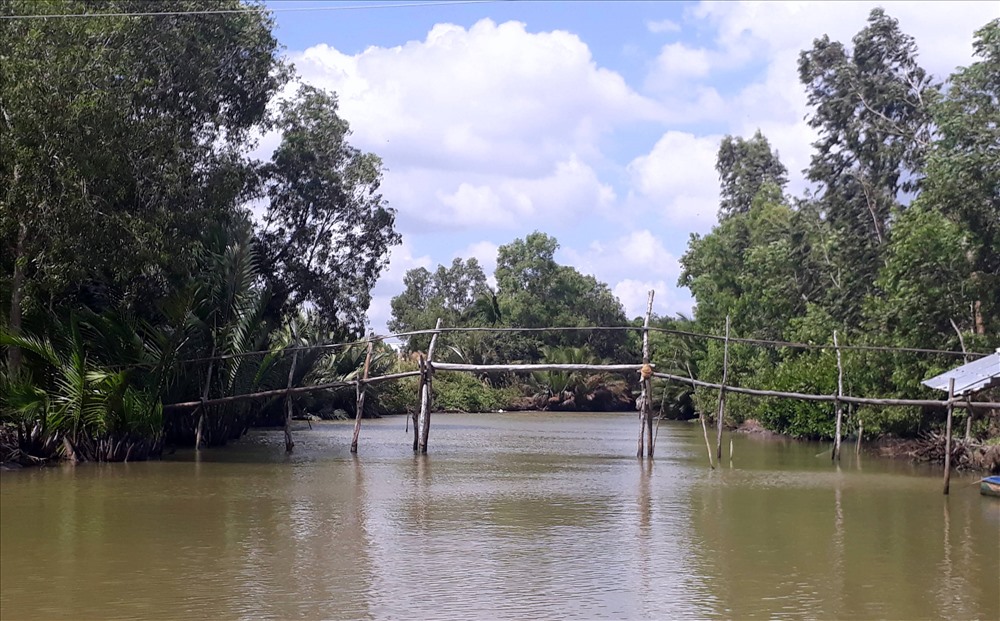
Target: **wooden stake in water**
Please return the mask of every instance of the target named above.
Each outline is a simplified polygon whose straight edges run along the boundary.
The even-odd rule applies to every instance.
[[[946,436],[944,463],[944,478],[943,493],[948,496],[950,487],[951,451],[952,424],[954,405],[954,386],[955,382],[954,378],[949,378],[949,399],[947,409]]]
[[[293,412],[293,399],[290,392],[293,386],[293,382],[297,363],[297,356],[298,350],[294,348],[292,360],[286,386],[284,432],[286,452],[291,452],[294,447],[294,443],[291,433],[291,423]],[[292,347],[298,347],[297,334],[294,322],[290,324],[291,343]]]
[[[414,452],[419,451],[420,429],[420,423],[419,414],[422,410],[422,406],[424,399],[424,391],[426,378],[425,367],[425,361],[424,357],[421,353],[418,357],[419,380],[418,387],[418,407],[412,412],[413,434],[413,442],[412,447]]]
[[[860,449],[862,444],[863,434],[863,421],[859,415],[858,420],[858,435],[856,445],[856,455],[860,455]]]
[[[704,413],[703,411],[698,413],[702,428],[710,465],[710,468],[714,470],[714,466],[710,442],[707,432],[707,427]],[[692,383],[692,390],[696,390],[695,381],[689,363],[685,362],[688,374],[689,377]]]
[[[842,366],[841,353],[838,342],[836,329],[833,334],[833,338],[836,354],[838,377],[837,400],[835,401],[836,415],[836,424],[834,448],[831,457],[835,460],[839,460],[841,455],[842,419],[843,409],[840,399],[843,395],[843,370]]]
[[[419,452],[423,454],[427,453],[428,440],[430,425],[431,407],[433,399],[432,386],[433,369],[432,360],[437,339],[439,332],[435,332],[432,336],[428,350],[428,355],[424,367],[424,373],[425,377],[423,387],[421,405],[421,424],[420,433]],[[436,322],[435,330],[440,330],[441,326],[441,320],[439,317]]]
[[[210,360],[200,403],[198,407],[199,415],[196,429],[195,450],[199,452],[202,442],[206,402],[209,394],[214,362],[215,350],[216,352],[215,344],[213,343],[210,356]]]
[[[290,393],[286,393],[285,400],[285,406],[286,412],[284,424],[284,428],[285,446],[286,452],[291,452],[294,447],[294,443],[291,433],[291,423],[293,412],[293,398]],[[297,362],[297,350],[293,355],[287,383],[287,390],[291,390]]]
[[[650,289],[647,300],[647,310],[644,322],[643,335],[643,365],[641,373],[642,392],[640,398],[640,420],[641,426],[638,444],[637,457],[642,457],[643,452],[644,436],[646,440],[646,456],[652,458],[654,451],[654,434],[651,405],[652,395],[652,369],[650,365],[649,324],[651,319],[654,291]]]
[[[352,453],[357,453],[358,449],[358,444],[366,395],[367,381],[369,373],[374,341],[374,333],[370,333],[368,345],[363,370],[362,380],[356,384],[356,419],[350,451]]]
[[[723,423],[724,419],[726,385],[728,370],[728,349],[730,334],[730,316],[727,314],[724,347],[724,361],[722,381],[719,390],[719,404],[717,418],[717,458],[721,463],[723,451],[722,446]]]

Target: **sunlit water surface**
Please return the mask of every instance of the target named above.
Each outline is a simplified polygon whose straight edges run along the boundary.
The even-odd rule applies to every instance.
[[[816,618],[843,619],[1000,619],[1000,501],[979,496],[973,476],[957,476],[946,499],[937,470],[846,453],[840,467],[831,464],[825,445],[733,435],[734,459],[716,470],[710,470],[699,424],[662,423],[652,464],[634,459],[639,424],[634,414],[522,414],[434,415],[429,456],[414,457],[402,416],[364,422],[359,457],[348,453],[352,423],[326,423],[296,430],[296,451],[286,457],[281,431],[258,431],[232,446],[202,453],[180,452],[161,462],[58,467],[0,474],[0,619],[530,619]]]

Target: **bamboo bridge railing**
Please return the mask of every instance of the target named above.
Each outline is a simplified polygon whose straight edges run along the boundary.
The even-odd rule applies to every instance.
[[[419,407],[413,414],[414,437],[413,451],[427,454],[433,398],[433,376],[437,371],[466,373],[553,371],[557,372],[636,373],[640,375],[641,393],[636,403],[641,422],[636,457],[652,458],[654,453],[654,436],[651,397],[653,378],[719,391],[715,455],[722,462],[722,436],[726,393],[758,397],[794,399],[804,401],[833,403],[836,411],[836,435],[831,457],[840,460],[842,404],[894,407],[939,407],[947,410],[949,430],[954,408],[964,408],[971,414],[974,410],[1000,409],[1000,403],[976,401],[955,394],[952,388],[946,400],[856,397],[843,393],[842,351],[874,351],[967,356],[982,356],[988,354],[929,349],[854,345],[840,345],[835,331],[832,346],[734,337],[730,335],[728,316],[724,336],[650,327],[654,291],[650,291],[643,326],[522,328],[496,328],[482,327],[460,328],[443,327],[439,318],[434,329],[413,331],[382,336],[371,334],[365,339],[350,343],[284,349],[294,356],[303,349],[331,349],[366,343],[368,347],[362,375],[359,379],[296,387],[291,386],[291,372],[287,388],[207,399],[207,393],[198,400],[163,405],[165,410],[200,409],[199,428],[207,406],[278,397],[290,397],[315,391],[351,387],[356,389],[357,410],[350,452],[357,453],[367,386],[412,377],[419,377]],[[642,331],[642,363],[622,364],[466,364],[433,361],[438,336],[445,333],[614,330]],[[728,357],[730,343],[738,343],[799,349],[836,350],[838,372],[837,393],[828,395],[748,388],[728,384]],[[650,331],[724,342],[723,380],[718,383],[656,371],[651,361],[649,337]],[[431,340],[426,356],[419,355],[419,370],[369,377],[373,345],[376,341],[430,334]],[[274,352],[247,352],[239,354],[185,360],[180,362],[214,362],[222,359]],[[290,451],[294,445],[290,431],[291,410],[288,406],[285,422],[286,449]],[[704,416],[700,415],[711,467],[712,452]],[[945,494],[948,487],[949,455],[945,457]]]

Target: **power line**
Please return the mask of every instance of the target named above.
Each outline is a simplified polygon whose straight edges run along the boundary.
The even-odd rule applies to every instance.
[[[274,8],[269,8],[264,6],[254,7],[249,6],[241,9],[212,9],[188,11],[143,12],[121,13],[87,13],[65,14],[58,13],[48,14],[14,15],[0,15],[1,20],[83,18],[126,17],[148,17],[202,15],[239,14],[262,12],[274,13],[279,12],[332,11],[344,11],[378,9],[431,7],[482,4],[511,1],[513,0],[443,0],[425,2],[391,3],[359,5],[339,5]]]
[[[263,350],[175,360],[172,364],[176,365],[245,358],[270,354],[281,357],[297,352],[338,350],[366,344],[370,342],[381,342],[416,336],[444,333],[462,333],[475,332],[498,333],[569,332],[578,331],[603,331],[607,332],[624,331],[642,332],[645,328],[638,326],[578,326],[572,327],[560,326],[556,327],[460,327],[416,330],[384,335],[375,335],[347,342],[287,347],[271,350]],[[904,353],[980,357],[991,355],[984,352],[967,352],[921,348],[863,345],[839,345],[841,351],[864,351],[888,353]],[[819,344],[748,338],[730,337],[729,342],[770,347],[817,351],[837,349],[833,344]],[[649,326],[649,332],[699,339],[723,341],[725,336]],[[146,365],[138,364],[114,365],[114,368],[134,368]]]

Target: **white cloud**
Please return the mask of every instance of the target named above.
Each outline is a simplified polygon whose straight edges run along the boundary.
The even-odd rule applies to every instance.
[[[711,57],[711,52],[703,48],[694,48],[680,42],[674,42],[663,46],[646,81],[646,88],[653,90],[664,90],[677,87],[693,80],[706,77],[716,63]]]
[[[626,310],[626,317],[633,318],[645,315],[648,299],[648,293],[651,289],[655,292],[653,308],[654,313],[663,316],[673,316],[678,313],[682,313],[687,316],[691,316],[693,307],[693,301],[687,293],[662,280],[649,280],[625,279],[615,284],[612,290],[622,303]]]
[[[901,30],[915,38],[920,52],[920,59],[927,69],[943,78],[958,65],[966,64],[971,56],[973,31],[1000,15],[994,3],[986,2],[858,2],[747,2],[702,2],[692,13],[693,17],[706,20],[715,27],[719,47],[746,57],[752,52],[755,57],[772,58],[777,61],[795,63],[799,51],[811,47],[813,40],[825,34],[848,45],[852,37],[866,25],[866,19],[873,8],[883,5],[887,14],[899,20]]]
[[[714,222],[718,206],[718,177],[714,168],[720,137],[714,135],[701,137],[685,132],[667,131],[648,154],[636,158],[627,166],[632,179],[633,192],[630,198],[630,202],[651,208],[658,213],[671,225],[689,226],[702,231]]]
[[[655,21],[651,20],[646,22],[646,26],[649,32],[656,34],[664,33],[681,32],[681,26],[677,23],[668,19],[663,19]]]
[[[610,241],[594,240],[584,249],[565,248],[560,250],[558,258],[561,262],[571,264],[583,273],[593,274],[600,281],[608,283],[614,293],[621,301],[629,318],[645,313],[647,294],[650,289],[655,290],[654,311],[660,314],[689,313],[691,308],[690,298],[676,290],[675,284],[680,272],[680,265],[677,259],[665,246],[660,238],[646,228],[632,231]]]
[[[705,2],[687,11],[685,19],[707,29],[712,41],[697,48],[675,42],[664,46],[646,76],[646,89],[660,94],[661,102],[673,112],[677,121],[688,123],[714,121],[723,131],[748,137],[759,127],[779,152],[790,173],[790,192],[799,194],[807,185],[800,172],[807,167],[816,133],[803,119],[809,114],[804,87],[799,82],[797,64],[800,51],[811,48],[814,40],[825,34],[850,46],[852,37],[865,26],[869,13],[879,2]],[[915,38],[919,52],[919,62],[942,80],[958,66],[970,63],[973,31],[1000,14],[992,2],[921,2],[917,3],[892,3],[885,6],[887,14],[899,20],[901,30]],[[713,86],[727,80],[744,85],[731,94],[720,95]],[[648,184],[648,177],[640,174],[637,181]]]
[[[342,115],[351,123],[353,144],[382,155],[390,172],[383,187],[388,201],[400,211],[399,225],[416,230],[441,225],[457,228],[519,224],[542,226],[550,219],[571,212],[580,216],[615,199],[613,189],[599,180],[592,166],[603,158],[597,141],[618,126],[632,122],[667,118],[662,105],[633,91],[619,74],[597,66],[587,45],[574,34],[563,31],[532,33],[520,22],[495,23],[486,18],[467,29],[453,24],[436,24],[424,39],[389,48],[373,47],[351,56],[323,44],[291,56],[303,81],[337,91]]]
[[[431,269],[434,264],[430,256],[426,255],[415,256],[410,243],[404,238],[400,245],[393,247],[390,251],[388,267],[379,280],[372,292],[372,298],[368,313],[369,325],[378,333],[383,333],[387,331],[386,324],[391,315],[390,300],[404,290],[403,282],[406,272],[412,269],[420,267]]]
[[[487,281],[490,287],[496,289],[496,281],[494,273],[496,268],[497,253],[499,248],[498,244],[488,240],[484,240],[469,245],[464,249],[456,253],[455,257],[466,259],[475,257],[486,275]]]
[[[411,229],[445,228],[453,230],[474,230],[489,227],[504,229],[551,226],[568,218],[583,218],[590,214],[605,212],[616,199],[614,189],[601,181],[592,167],[572,154],[568,160],[555,162],[548,174],[533,178],[512,177],[499,174],[475,173],[457,174],[453,172],[410,168],[395,172],[385,180],[384,187],[391,203],[401,209],[401,217],[410,219],[400,223]]]

